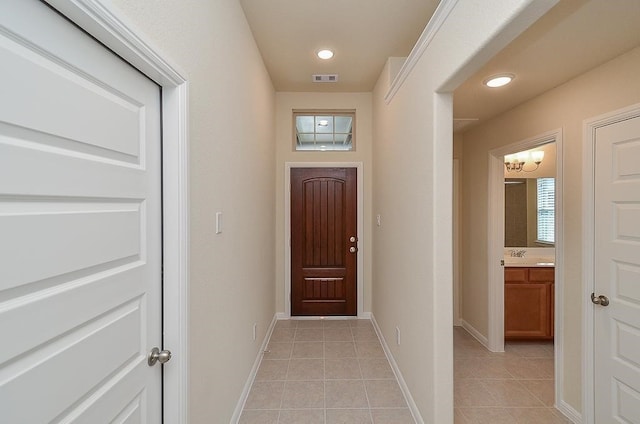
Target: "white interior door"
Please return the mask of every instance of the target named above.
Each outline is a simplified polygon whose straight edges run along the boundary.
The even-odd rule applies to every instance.
[[[5,423],[139,423],[161,423],[161,367],[148,367],[146,355],[152,347],[161,345],[161,279],[160,88],[38,0],[2,0],[0,8],[0,422]]]
[[[606,296],[610,303],[606,306],[596,304],[594,329],[595,353],[595,423],[640,423],[640,117],[637,117],[596,129],[595,172],[595,296]]]

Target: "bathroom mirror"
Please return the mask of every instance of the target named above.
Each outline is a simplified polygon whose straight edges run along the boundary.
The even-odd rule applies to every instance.
[[[553,247],[555,239],[554,233],[555,219],[554,207],[555,203],[555,178],[505,178],[505,234],[504,247]]]

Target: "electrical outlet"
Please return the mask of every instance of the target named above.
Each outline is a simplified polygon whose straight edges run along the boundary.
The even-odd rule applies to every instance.
[[[215,233],[217,234],[221,234],[222,232],[222,212],[216,212],[215,217]]]
[[[381,226],[381,215],[379,214],[376,215],[376,220],[377,226]]]
[[[254,323],[253,326],[253,339],[255,342],[257,335],[257,323]]]
[[[400,346],[401,340],[400,331],[399,327],[396,327],[396,341],[398,346]]]

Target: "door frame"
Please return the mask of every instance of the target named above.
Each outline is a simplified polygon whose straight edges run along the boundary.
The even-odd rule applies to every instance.
[[[290,243],[291,235],[291,186],[290,181],[292,168],[356,168],[357,178],[357,231],[358,235],[357,268],[357,317],[360,318],[370,317],[365,315],[363,302],[364,296],[364,266],[363,262],[365,241],[369,235],[364,233],[364,222],[363,195],[364,189],[363,166],[363,162],[285,162],[284,171],[284,216],[284,303],[285,309],[283,318],[291,318],[291,247]]]
[[[561,410],[564,403],[562,399],[564,380],[563,350],[564,340],[562,307],[564,303],[564,242],[563,219],[563,132],[560,128],[489,151],[488,214],[488,234],[492,234],[496,237],[488,237],[488,323],[488,349],[494,352],[504,352],[504,268],[501,264],[504,254],[504,156],[550,143],[556,143],[555,218],[555,241],[554,304],[554,331],[555,397],[556,406]]]
[[[44,0],[72,22],[110,49],[161,87],[162,121],[162,174],[163,290],[163,347],[172,350],[172,359],[163,369],[163,421],[169,423],[187,424],[188,420],[188,329],[189,231],[188,161],[188,82],[183,73],[167,60],[164,54],[145,41],[141,31],[119,16],[115,8],[98,0]]]
[[[631,106],[606,113],[583,121],[583,208],[582,248],[583,308],[583,333],[582,342],[583,360],[582,389],[583,407],[582,416],[584,424],[593,424],[595,419],[595,354],[594,323],[595,317],[594,308],[590,298],[595,286],[594,275],[595,252],[594,231],[595,220],[594,213],[595,201],[594,197],[595,183],[595,155],[596,129],[633,118],[640,117],[640,103]]]

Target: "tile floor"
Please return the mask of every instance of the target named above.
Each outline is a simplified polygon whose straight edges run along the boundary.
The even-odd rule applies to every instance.
[[[248,397],[239,424],[246,424],[294,424],[415,424],[413,418],[372,325],[369,320],[286,320],[278,321]]]
[[[461,327],[454,327],[454,402],[455,424],[526,424],[531,423],[539,424],[572,423],[554,408],[554,363],[552,342],[506,342],[505,353],[493,353],[487,350],[474,338]]]
[[[366,320],[288,320],[277,323],[241,416],[239,424],[335,424],[415,424],[412,416],[370,321]],[[571,422],[554,408],[554,368],[552,343],[507,342],[504,353],[491,353],[461,327],[454,327],[454,406],[455,424],[562,424]]]

